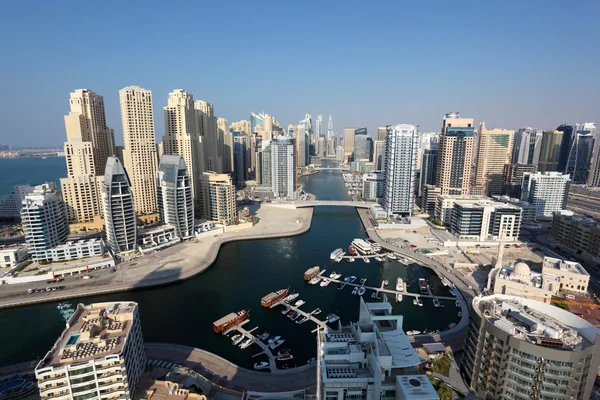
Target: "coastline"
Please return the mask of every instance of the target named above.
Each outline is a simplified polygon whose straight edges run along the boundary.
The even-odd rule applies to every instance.
[[[197,260],[198,262],[187,268],[178,266],[177,270],[158,270],[151,271],[140,278],[136,277],[122,282],[101,284],[96,287],[79,287],[58,292],[50,292],[43,297],[27,298],[27,294],[18,295],[19,299],[13,300],[9,297],[0,299],[0,309],[4,309],[78,298],[170,285],[192,278],[208,269],[216,260],[220,252],[222,245],[236,241],[272,239],[302,235],[310,230],[314,208],[306,208],[301,212],[295,212],[292,218],[293,222],[288,221],[287,225],[276,216],[271,216],[272,220],[261,220],[253,227],[248,230],[237,232],[226,233],[203,239],[180,243],[156,253],[158,258],[166,252],[173,253],[175,248],[175,255],[185,254],[186,249],[190,254],[199,253],[202,247],[209,246],[203,259]],[[119,269],[127,268],[128,262],[121,262]],[[147,279],[153,274],[166,276]],[[265,209],[276,209],[267,205]],[[148,259],[141,258],[139,264]],[[129,271],[119,271],[125,274]],[[293,213],[286,210],[288,215]],[[262,221],[266,226],[260,225]],[[140,269],[141,265],[135,268]],[[129,266],[137,264],[133,263]]]

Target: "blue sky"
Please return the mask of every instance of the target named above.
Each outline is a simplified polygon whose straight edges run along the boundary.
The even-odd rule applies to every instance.
[[[153,90],[157,141],[164,133],[162,109],[171,90],[182,87],[197,98],[214,103],[216,114],[231,121],[249,118],[250,111],[267,111],[285,125],[299,122],[307,108],[314,114],[333,115],[335,129],[340,133],[344,126],[367,126],[372,134],[377,126],[398,123],[419,124],[422,131],[439,130],[444,112],[458,111],[491,127],[517,128],[526,125],[548,129],[564,122],[600,121],[600,34],[597,17],[600,11],[599,1],[469,1],[465,2],[345,1],[254,1],[250,2],[160,1],[45,2],[24,0],[5,3],[0,18],[0,117],[0,142],[15,145],[61,145],[66,140],[63,117],[68,111],[69,91],[86,87],[104,96],[108,125],[115,129],[117,143],[123,142],[117,91],[124,86],[137,85]]]

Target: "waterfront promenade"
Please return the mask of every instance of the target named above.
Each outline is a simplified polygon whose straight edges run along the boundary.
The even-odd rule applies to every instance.
[[[66,286],[63,291],[28,294],[27,289],[37,285],[3,285],[0,289],[0,308],[5,308],[110,293],[170,284],[190,278],[204,271],[211,266],[216,259],[223,244],[235,241],[275,238],[299,235],[308,231],[311,226],[313,209],[282,209],[263,204],[256,213],[258,221],[252,228],[236,232],[228,232],[189,241],[138,258],[130,262],[123,262],[118,265],[116,274],[107,270],[91,274],[94,278],[86,281],[75,277],[67,278],[62,284]]]

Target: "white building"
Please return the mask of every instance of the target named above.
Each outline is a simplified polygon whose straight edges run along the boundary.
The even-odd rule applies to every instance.
[[[115,254],[125,252],[134,251],[137,247],[137,224],[133,194],[131,190],[129,178],[121,163],[117,157],[109,157],[106,165],[102,193],[105,229],[107,244]]]
[[[125,302],[117,303],[99,303],[87,305],[79,304],[69,320],[65,329],[50,350],[36,366],[35,371],[41,399],[134,399],[136,385],[141,379],[145,369],[145,357],[141,327],[137,303]]]
[[[328,400],[357,399],[373,400],[388,399],[435,400],[439,398],[429,379],[424,375],[419,375],[418,365],[422,362],[413,349],[408,337],[402,329],[403,316],[391,314],[392,306],[384,295],[384,302],[366,303],[360,297],[360,310],[359,321],[348,326],[332,329],[319,330],[317,354],[317,387],[320,392],[320,398]]]
[[[219,135],[219,131],[217,123],[217,119],[214,114],[214,109],[213,104],[198,99],[194,104],[200,137],[202,142],[202,147],[204,162],[204,169],[201,171],[213,171],[219,173],[223,173],[223,162],[224,136]]]
[[[7,198],[0,200],[0,216],[5,216],[10,217],[19,216],[22,206],[22,202],[26,195],[34,191],[34,186],[26,185],[16,185],[11,192]]]
[[[90,239],[88,240],[70,241],[60,245],[42,251],[38,251],[38,260],[46,260],[54,262],[66,261],[104,255],[105,243],[100,239]]]
[[[517,240],[520,232],[522,216],[522,211],[520,207],[511,204],[507,204],[489,200],[469,202],[460,201],[455,203],[451,212],[450,223],[450,230],[457,239],[470,239],[479,241],[492,240],[500,240],[513,241]]]
[[[290,138],[281,137],[272,140],[270,145],[271,149],[272,187],[274,198],[291,200],[295,199],[296,193],[296,158],[294,140]]]
[[[0,249],[0,268],[13,268],[19,265],[30,257],[30,255],[26,248],[22,247],[4,247]]]
[[[384,178],[384,174],[380,171],[375,171],[368,174],[364,174],[362,178],[363,179],[362,186],[362,200],[374,201],[383,196]]]
[[[194,210],[191,181],[184,159],[178,155],[162,155],[157,176],[157,189],[158,205],[161,222],[175,227],[177,236],[182,239],[187,239],[193,237],[194,233]]]
[[[46,184],[36,186],[33,192],[25,196],[25,198],[22,203],[21,216],[22,223],[25,239],[32,257],[36,261],[47,260],[46,251],[65,243],[69,233],[65,205],[61,197],[60,191],[57,190],[54,183],[44,183]]]
[[[177,235],[175,227],[168,225],[161,225],[145,230],[140,230],[139,235],[139,250],[143,253],[148,253],[180,243],[181,239]]]
[[[551,219],[554,212],[565,209],[567,200],[570,182],[570,175],[557,172],[539,172],[535,173],[525,172],[523,176],[521,200],[527,201],[537,207],[537,219]]]
[[[413,207],[414,192],[416,171],[417,141],[417,129],[414,125],[401,124],[393,126],[387,126],[386,142],[385,147],[386,154],[385,161],[383,200],[383,206],[389,215],[411,216]]]
[[[213,172],[204,172],[200,178],[201,197],[200,210],[201,217],[211,221],[226,225],[234,224],[238,220],[237,215],[236,193],[231,175],[227,174],[217,174]]]

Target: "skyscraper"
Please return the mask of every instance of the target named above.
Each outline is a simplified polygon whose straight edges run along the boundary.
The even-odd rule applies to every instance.
[[[590,131],[580,130],[575,133],[571,142],[571,146],[566,166],[565,173],[570,174],[573,183],[579,184],[586,183],[588,179],[595,139]]]
[[[194,104],[196,111],[196,118],[197,118],[204,156],[204,167],[203,171],[211,171],[219,173],[223,171],[222,161],[224,144],[222,135],[220,137],[217,125],[217,119],[214,115],[214,109],[212,104],[198,99]]]
[[[153,113],[152,92],[137,86],[128,86],[119,91],[124,140],[123,160],[125,169],[131,181],[135,207],[138,214],[145,215],[157,214],[158,208],[156,190],[156,178],[158,167],[157,151]]]
[[[385,166],[385,137],[384,140],[378,140],[374,141],[373,152],[373,161],[375,164],[375,170],[382,171]]]
[[[565,124],[561,124],[556,130],[562,132],[562,140],[560,146],[557,171],[562,172],[566,170],[572,143],[575,139],[575,135],[574,126]]]
[[[430,143],[435,142],[436,144],[436,149],[439,142],[439,138],[440,136],[439,132],[426,132],[424,133],[419,133],[418,143],[417,158],[417,170],[421,170],[422,161],[422,157],[424,150],[424,148],[428,147]]]
[[[336,137],[333,126],[332,117],[330,114],[328,121],[327,140],[329,141]],[[334,146],[335,148],[335,145]]]
[[[42,261],[47,259],[46,250],[56,247],[66,242],[69,232],[67,223],[65,205],[54,183],[44,183],[46,184],[36,186],[33,192],[26,195],[22,203],[21,218],[24,236],[30,253],[35,261]]]
[[[201,211],[201,217],[222,224],[229,225],[237,222],[236,196],[236,192],[230,175],[226,174],[218,174],[211,172],[204,172],[200,179],[202,193]]]
[[[596,187],[600,186],[600,137],[597,136],[597,131],[595,123],[585,123],[581,126],[580,130],[589,131],[591,135],[595,138],[594,149],[592,155],[592,159],[590,163],[590,167],[588,181],[588,185],[592,187]]]
[[[297,165],[299,167],[304,167],[308,165],[308,134],[305,125],[301,124],[297,127],[296,136],[296,143]]]
[[[387,128],[385,127],[378,127],[378,131],[377,140],[384,141],[386,140],[387,130]]]
[[[355,132],[356,128],[344,128],[344,138],[343,142],[344,154],[344,162],[352,161],[352,156],[354,152],[354,140]]]
[[[235,181],[236,185],[240,185],[247,180],[247,146],[248,136],[244,133],[235,131],[232,133],[233,137],[233,143],[234,147],[233,151],[234,161],[234,173]]]
[[[106,166],[102,189],[102,198],[106,238],[106,242],[114,254],[137,250],[137,233],[136,218],[133,194],[131,190],[129,178],[121,163],[117,157],[112,156],[108,158]]]
[[[205,170],[205,166],[202,162],[201,146],[199,134],[199,125],[196,119],[193,96],[181,89],[177,89],[169,94],[168,104],[164,109],[165,134],[162,141],[163,150],[163,154],[168,155],[180,155],[188,168],[194,199],[198,199],[199,193],[197,188],[200,174]]]
[[[512,149],[513,143],[514,131],[510,130],[496,128],[492,129],[487,129],[483,121],[480,125],[478,137],[478,151],[473,191],[473,194],[485,194],[489,196],[498,195],[502,194],[504,168],[511,163]]]
[[[223,173],[229,173],[233,172],[233,137],[231,133],[228,129],[228,121],[224,118],[218,118],[217,123],[217,127],[219,131],[219,136],[223,137]]]
[[[561,147],[563,140],[563,132],[557,130],[552,131],[544,131],[542,138],[540,152],[540,156],[538,164],[538,169],[540,172],[559,171],[559,164],[561,153]]]
[[[386,146],[386,161],[384,173],[383,206],[389,215],[411,216],[413,207],[413,199],[416,171],[417,136],[417,129],[414,125],[402,124],[387,127]]]
[[[420,171],[419,187],[418,194],[420,198],[423,194],[423,192],[426,185],[435,185],[437,163],[439,148],[438,149],[439,144],[436,137],[435,141],[434,139],[422,142],[421,152],[422,151]]]
[[[476,137],[474,131],[473,122],[473,118],[461,118],[459,112],[454,112],[445,115],[442,128],[442,135],[440,139],[436,180],[436,186],[440,187],[442,195],[450,194],[453,195],[466,195],[470,193],[471,173],[474,158]]]
[[[271,141],[271,154],[272,182],[273,196],[276,198],[292,200],[296,198],[296,158],[294,140],[290,138],[279,137]]]
[[[537,166],[533,165],[525,164],[510,164],[505,166],[503,181],[503,194],[508,196],[512,198],[520,199],[521,195],[523,176],[525,172],[536,173],[537,171]]]
[[[366,160],[371,161],[371,152],[370,143],[366,134],[362,135],[354,135],[354,155],[353,160],[355,161],[362,160]]]
[[[317,119],[315,129],[315,141],[316,141],[323,136],[322,129],[322,125],[323,121],[322,117],[322,113],[318,113],[317,115]]]
[[[526,127],[520,129],[515,133],[514,138],[513,153],[511,162],[515,164],[520,164],[537,165],[539,160],[542,136],[542,130]]]
[[[66,205],[68,222],[72,224],[82,224],[87,228],[91,227],[101,229],[102,225],[101,218],[102,210],[100,188],[107,158],[115,154],[114,139],[114,132],[106,126],[103,97],[87,89],[79,89],[70,94],[70,113],[64,117],[67,137],[67,141],[64,145],[64,149],[67,166],[67,177],[60,179],[63,199]]]
[[[559,172],[543,172],[532,173],[524,172],[523,177],[521,195],[521,200],[524,200],[536,206],[537,219],[551,219],[554,212],[565,209],[569,190],[570,180],[569,175],[564,175]]]
[[[184,159],[178,155],[163,155],[160,161],[159,170],[157,176],[157,191],[158,205],[161,222],[175,227],[176,234],[181,239],[185,239],[193,237],[194,233],[194,210],[191,181]]]

